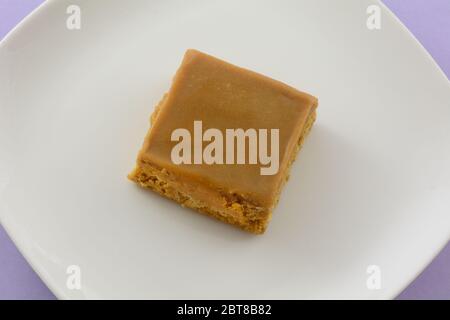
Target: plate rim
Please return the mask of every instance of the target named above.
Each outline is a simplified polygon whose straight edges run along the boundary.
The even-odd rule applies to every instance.
[[[434,59],[430,53],[400,19],[382,0],[376,0],[377,2],[389,16],[393,19],[403,32],[407,34],[412,39],[416,46],[422,53],[424,57],[431,61],[434,66],[439,72],[444,82],[446,82],[450,89],[450,80],[447,76],[443,70],[439,65]],[[415,272],[414,276],[407,282],[402,285],[398,290],[391,295],[390,299],[395,299],[419,277],[421,273],[427,269],[427,268],[437,257],[444,249],[448,245],[450,245],[450,234],[449,234],[446,241],[435,249],[435,251],[431,254],[431,258]]]
[[[31,250],[29,251],[28,246],[24,243],[25,239],[17,236],[17,232],[13,232],[13,228],[7,217],[0,216],[0,222],[7,234],[13,242],[19,252],[53,294],[59,299],[66,300],[71,298],[69,295],[51,280],[50,275],[46,272],[44,267],[39,263],[38,259],[33,259]],[[382,0],[368,0],[379,5],[384,13],[387,13],[390,17],[404,34],[405,32],[414,43],[418,50],[420,50],[424,58],[428,60],[438,72],[445,83],[450,87],[450,80],[443,70],[413,33],[405,25]],[[35,17],[39,15],[58,1],[56,0],[45,0],[27,15],[16,25],[8,32],[0,42],[0,52],[7,43],[13,41],[25,26],[29,25]],[[428,255],[432,257],[422,264],[422,266],[416,270],[413,277],[408,278],[403,284],[386,292],[384,295],[380,295],[383,300],[394,299],[410,285],[430,264],[450,242],[450,235],[449,233],[447,241],[438,246]]]

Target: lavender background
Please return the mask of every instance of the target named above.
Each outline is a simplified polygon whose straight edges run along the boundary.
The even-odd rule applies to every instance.
[[[386,5],[396,14],[430,53],[450,79],[450,0],[382,0]],[[54,295],[50,292],[31,268],[11,241],[2,227],[0,225],[0,299],[55,299]],[[399,295],[398,299],[450,299],[450,245],[449,243],[420,276]],[[9,31],[44,0],[0,0],[0,40],[4,37]]]

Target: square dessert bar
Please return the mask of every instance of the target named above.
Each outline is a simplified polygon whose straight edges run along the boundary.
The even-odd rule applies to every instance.
[[[289,169],[313,124],[316,115],[317,99],[310,95],[299,91],[289,86],[254,72],[235,66],[213,57],[195,50],[188,50],[173,80],[172,86],[156,107],[151,117],[151,125],[138,156],[135,169],[129,174],[129,178],[141,186],[152,190],[185,206],[214,217],[253,233],[260,234],[265,231],[279,198],[281,190],[289,175]],[[267,162],[263,163],[259,157],[257,163],[249,161],[250,157],[247,153],[245,161],[228,161],[237,158],[238,143],[228,148],[230,142],[226,133],[230,129],[241,129],[247,133],[251,130],[258,133],[265,130],[267,134],[258,136],[247,134],[244,138],[246,152],[251,153],[250,148],[262,147],[257,143],[250,143],[250,138],[267,139],[268,156],[271,150],[278,159],[277,170],[268,174],[262,174],[262,168],[268,166]],[[223,162],[216,153],[216,161],[212,163],[198,157],[190,162],[173,161],[174,148],[182,141],[178,135],[175,140],[173,134],[178,128],[190,133],[192,147],[187,148],[178,155],[186,160],[199,156],[214,139],[218,140],[216,146],[223,146]],[[216,135],[208,140],[197,136],[205,133],[209,129],[215,129],[216,134],[223,133],[222,138]],[[271,140],[271,131],[278,130],[277,140]],[[228,160],[225,152],[233,153]],[[275,142],[279,148],[273,148]],[[202,131],[199,133],[199,123]]]

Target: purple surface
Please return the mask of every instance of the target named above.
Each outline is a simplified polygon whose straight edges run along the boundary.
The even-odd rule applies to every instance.
[[[411,31],[431,54],[450,79],[450,0],[382,0],[390,8]],[[50,292],[31,268],[11,241],[2,227],[0,225],[0,299],[55,299],[54,295]],[[398,299],[450,299],[450,243],[414,282],[399,295]],[[31,11],[45,0],[0,0],[0,40]]]

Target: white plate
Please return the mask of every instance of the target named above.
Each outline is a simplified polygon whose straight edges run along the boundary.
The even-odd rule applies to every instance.
[[[450,86],[443,74],[417,42],[386,9],[382,9],[381,30],[368,31],[366,7],[374,1],[205,1],[121,1],[117,0],[75,1],[82,10],[81,31],[66,29],[66,7],[74,1],[48,1],[0,45],[0,215],[2,223],[30,263],[59,298],[392,298],[413,279],[450,238]],[[126,179],[148,127],[148,116],[167,88],[186,48],[193,47],[275,78],[320,97],[317,123],[299,156],[268,231],[262,236],[251,235],[189,210],[136,186]],[[72,264],[81,267],[81,290],[68,290],[66,269]],[[381,269],[381,290],[370,290],[366,284],[370,264]]]

